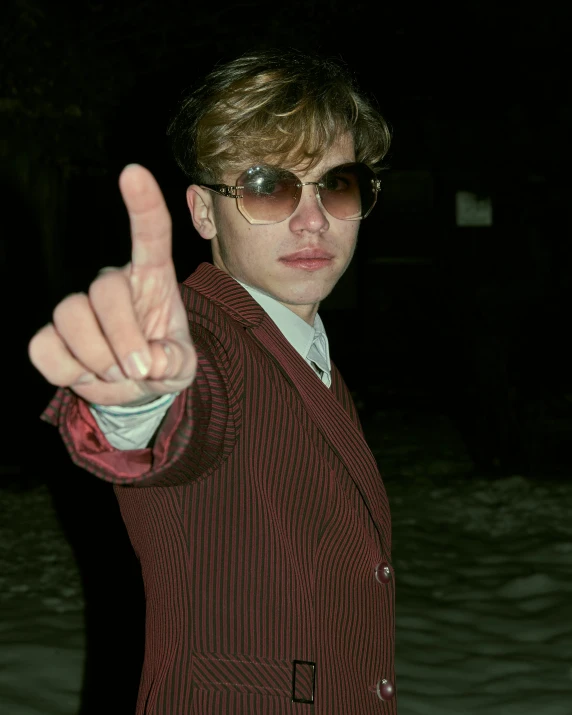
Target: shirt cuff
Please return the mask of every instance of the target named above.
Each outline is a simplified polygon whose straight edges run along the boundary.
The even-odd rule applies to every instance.
[[[90,411],[108,442],[118,450],[133,450],[146,448],[160,425],[166,413],[179,393],[171,393],[163,396],[150,403],[133,407],[117,406],[106,406],[95,404],[89,405]]]

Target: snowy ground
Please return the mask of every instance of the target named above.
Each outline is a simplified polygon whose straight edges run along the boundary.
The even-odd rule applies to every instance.
[[[572,715],[572,479],[526,479],[516,475],[494,480],[479,479],[472,471],[461,444],[446,419],[433,416],[396,424],[382,415],[368,427],[370,434],[383,432],[385,438],[374,448],[384,471],[394,519],[394,563],[397,575],[397,666],[400,715]],[[78,708],[84,653],[82,588],[74,558],[55,517],[47,488],[40,486],[24,492],[0,491],[0,711],[4,715],[75,715]]]

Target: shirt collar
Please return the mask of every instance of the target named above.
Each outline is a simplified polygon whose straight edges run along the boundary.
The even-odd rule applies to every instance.
[[[314,341],[318,336],[325,349],[325,354],[329,372],[331,367],[329,352],[329,346],[323,323],[320,316],[316,314],[313,327],[280,302],[263,292],[242,282],[236,280],[266,312],[297,352],[306,360],[309,351]]]

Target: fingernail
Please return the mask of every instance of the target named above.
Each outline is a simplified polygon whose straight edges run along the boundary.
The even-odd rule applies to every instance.
[[[126,371],[129,376],[134,379],[142,379],[148,374],[149,368],[141,352],[133,352],[127,357],[126,364]]]
[[[119,366],[115,364],[107,370],[104,374],[104,379],[109,382],[117,382],[124,381],[125,377]]]
[[[87,372],[80,375],[80,377],[72,384],[87,384],[95,381],[96,378],[94,374],[89,372]]]

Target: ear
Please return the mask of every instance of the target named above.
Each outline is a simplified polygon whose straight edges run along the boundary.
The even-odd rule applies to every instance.
[[[213,197],[211,192],[197,185],[194,184],[188,187],[186,195],[188,207],[190,212],[193,224],[198,233],[205,239],[212,240],[217,234],[216,226],[214,216]]]

